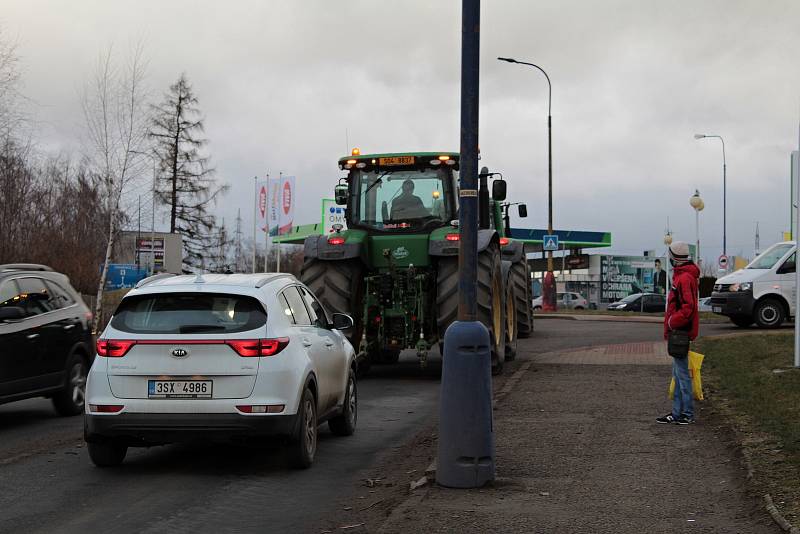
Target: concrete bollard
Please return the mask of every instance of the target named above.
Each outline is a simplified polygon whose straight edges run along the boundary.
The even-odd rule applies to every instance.
[[[438,446],[436,480],[442,486],[454,488],[478,488],[493,480],[495,475],[495,459],[493,425],[490,341],[489,332],[482,323],[456,321],[447,330],[445,334],[440,400]]]

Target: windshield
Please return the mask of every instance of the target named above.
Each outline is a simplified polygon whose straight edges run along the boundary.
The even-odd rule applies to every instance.
[[[266,324],[266,315],[261,305],[256,299],[247,296],[211,293],[162,293],[134,296],[123,299],[111,322],[112,327],[123,332],[149,334],[219,334],[243,332],[261,327]]]
[[[632,294],[622,299],[620,302],[626,303],[630,303],[635,301],[639,299],[641,295],[639,294]]]
[[[441,226],[456,218],[453,197],[451,175],[449,169],[422,169],[424,170],[370,171],[353,171],[350,180],[354,180],[353,189],[358,200],[354,206],[353,223],[383,230],[398,229],[419,230],[428,227]]]
[[[794,245],[787,243],[783,244],[777,244],[765,251],[746,267],[748,269],[772,269],[778,261],[786,255],[794,246]]]

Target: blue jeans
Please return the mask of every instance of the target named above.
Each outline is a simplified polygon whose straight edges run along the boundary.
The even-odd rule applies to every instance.
[[[688,362],[688,357],[683,358],[673,358],[673,375],[676,385],[673,398],[672,415],[675,418],[685,417],[690,419],[694,418],[693,403],[692,381],[689,375]]]

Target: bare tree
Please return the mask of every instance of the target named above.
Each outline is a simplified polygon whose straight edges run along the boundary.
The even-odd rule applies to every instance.
[[[97,290],[95,326],[100,319],[103,294],[114,242],[123,219],[122,201],[123,195],[142,175],[145,166],[140,154],[146,146],[148,121],[145,85],[145,66],[142,45],[134,47],[129,58],[120,69],[115,62],[111,47],[99,57],[94,74],[84,94],[83,105],[89,149],[88,157],[93,171],[101,180],[102,201],[109,215],[106,231],[105,257]]]
[[[159,199],[170,208],[170,232],[183,235],[184,255],[184,270],[188,272],[199,267],[205,267],[205,258],[218,241],[215,218],[209,211],[219,195],[227,190],[227,185],[218,186],[213,178],[214,169],[209,166],[209,158],[200,152],[208,142],[200,137],[204,130],[197,99],[185,75],[181,74],[178,80],[170,88],[161,104],[152,108],[154,113],[150,133],[156,144],[155,151],[160,161],[161,173],[157,194]]]
[[[0,28],[0,137],[6,139],[13,136],[14,131],[23,119],[23,115],[19,103],[22,98],[18,86],[20,77],[19,66],[19,59],[16,52],[16,44],[5,38],[2,28]]]

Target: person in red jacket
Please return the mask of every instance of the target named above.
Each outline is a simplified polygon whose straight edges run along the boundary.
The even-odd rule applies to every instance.
[[[701,272],[691,259],[688,244],[684,242],[674,242],[669,248],[669,258],[673,268],[672,288],[667,296],[668,302],[664,320],[664,337],[666,340],[671,330],[687,330],[691,341],[695,340],[699,332],[698,293],[698,280]],[[672,412],[655,420],[659,423],[671,423],[686,425],[694,422],[692,382],[688,368],[688,357],[673,359],[673,376],[676,384],[673,399]]]

